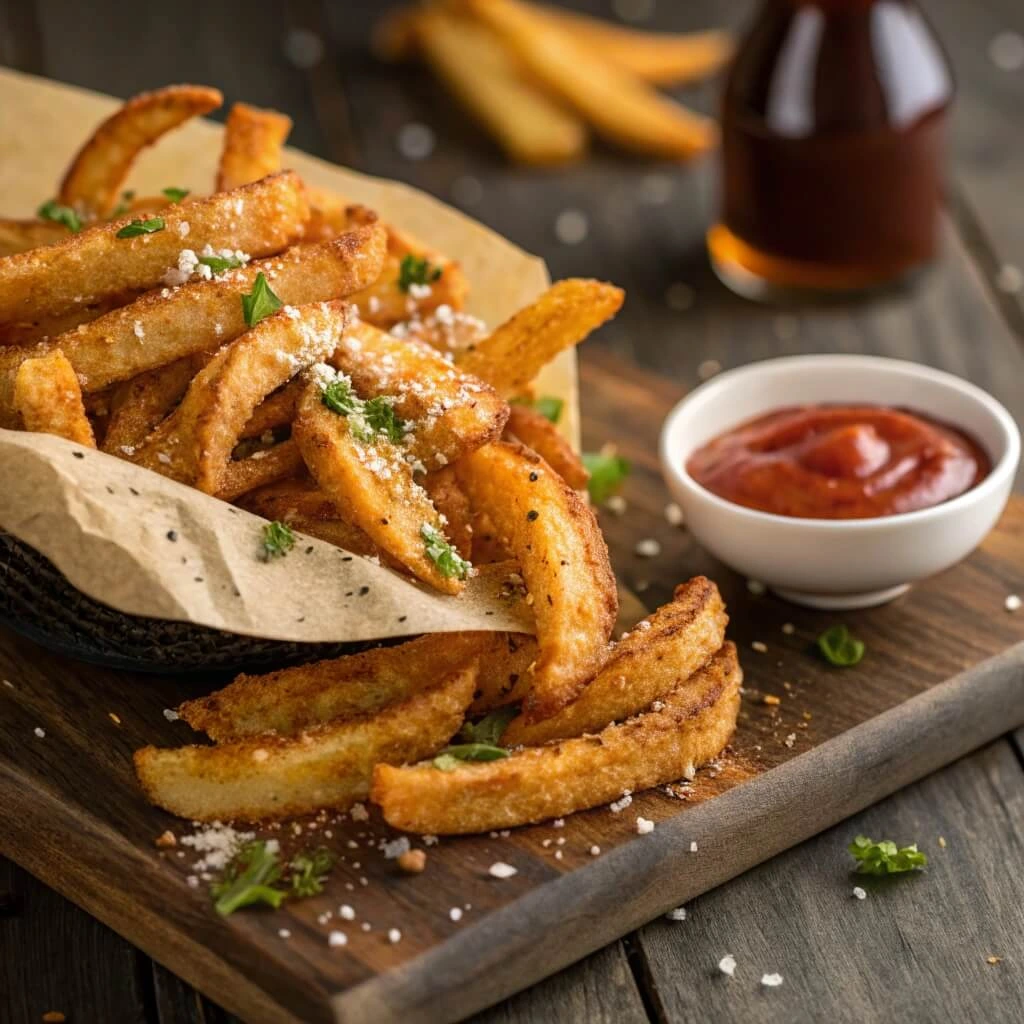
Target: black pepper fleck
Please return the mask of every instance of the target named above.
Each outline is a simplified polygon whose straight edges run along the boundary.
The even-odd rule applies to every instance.
[[[304,552],[308,555],[314,552],[314,546],[308,546]]]
[[[529,510],[526,517],[528,521],[532,522],[538,519],[540,513],[536,510]]]
[[[132,495],[135,496],[139,496],[139,492],[133,487],[129,486],[129,490]]]
[[[204,582],[204,578],[200,576],[193,577],[195,582],[200,583]]]
[[[531,472],[529,475],[530,482],[535,482],[539,479],[539,475],[535,472]]]
[[[406,615],[401,615],[403,616],[399,616],[397,621],[400,623],[404,623],[407,620],[408,616]]]
[[[84,453],[76,451],[72,453],[73,457],[80,459],[84,459],[85,457]]]
[[[369,593],[370,587],[365,585],[359,588],[359,596],[364,596]]]
[[[172,542],[176,542],[178,538],[178,533],[172,529],[167,531],[166,536],[168,540]]]

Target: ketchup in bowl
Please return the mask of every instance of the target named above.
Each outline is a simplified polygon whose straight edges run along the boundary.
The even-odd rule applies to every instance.
[[[786,408],[755,418],[710,441],[691,455],[685,469],[698,484],[729,502],[776,515],[818,519],[856,519],[881,517],[932,507],[956,497],[978,484],[991,471],[991,461],[976,441],[959,430],[918,413],[884,406],[812,405]]]

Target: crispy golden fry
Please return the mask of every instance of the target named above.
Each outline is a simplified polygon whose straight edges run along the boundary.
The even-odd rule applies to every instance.
[[[216,191],[230,190],[260,179],[281,169],[282,149],[292,127],[292,118],[273,110],[263,109],[239,102],[233,105],[225,124],[223,148],[218,169]]]
[[[204,732],[217,743],[273,732],[286,737],[328,722],[373,713],[426,689],[435,681],[470,667],[477,658],[498,647],[493,634],[469,633],[428,634],[408,642],[256,676],[241,674],[227,687],[207,696],[182,704],[178,713],[193,729]]]
[[[461,556],[467,560],[471,559],[473,534],[471,508],[467,497],[459,485],[454,468],[449,466],[444,469],[426,474],[422,481],[422,485],[434,506],[443,519],[445,531],[451,543]]]
[[[0,321],[33,319],[42,314],[57,313],[128,291],[156,287],[186,247],[200,253],[207,244],[219,251],[228,246],[258,258],[278,252],[298,239],[309,213],[301,180],[293,172],[284,172],[234,191],[170,206],[158,218],[163,227],[151,233],[119,238],[118,232],[128,227],[133,218],[124,218],[92,226],[55,244],[0,259]]]
[[[96,303],[80,306],[59,314],[41,316],[32,321],[1,323],[0,328],[0,346],[11,346],[22,347],[34,345],[57,337],[85,323],[89,323],[110,312],[135,301],[141,293],[134,291],[124,295],[114,296]]]
[[[507,404],[490,386],[452,366],[436,351],[421,343],[398,339],[369,324],[359,322],[348,329],[330,361],[335,368],[350,377],[357,392],[363,397],[390,396],[397,415],[414,424],[414,430],[406,437],[404,445],[409,455],[421,461],[429,470],[454,462],[463,455],[499,437],[509,413]]]
[[[717,73],[731,58],[734,48],[733,40],[729,33],[717,30],[681,33],[652,33],[629,28],[566,9],[545,6],[533,10],[545,20],[562,31],[569,33],[593,55],[627,73],[655,85],[674,86],[701,80]]]
[[[304,232],[304,240],[308,242],[328,241],[350,229],[349,204],[345,199],[325,190],[307,186],[307,193],[310,205],[310,217]]]
[[[219,351],[191,383],[181,404],[149,437],[132,458],[139,464],[210,494],[216,494],[223,483],[231,453],[246,422],[263,399],[294,376],[331,355],[350,321],[351,307],[341,300],[297,306],[288,306],[268,316]]]
[[[600,667],[617,612],[617,590],[606,546],[591,508],[536,455],[510,443],[489,444],[462,459],[456,466],[457,475],[472,504],[487,515],[518,563],[535,613],[539,654],[524,712],[531,722],[551,716],[572,700]]]
[[[558,429],[556,425],[535,409],[521,404],[512,404],[505,433],[540,455],[559,476],[575,490],[580,490],[586,487],[589,475],[579,456]]]
[[[45,220],[0,219],[0,257],[8,256],[35,248],[52,244],[69,236],[69,230],[61,223]]]
[[[170,414],[186,392],[192,379],[201,367],[196,357],[186,357],[162,367],[143,373],[116,386],[111,396],[110,413],[101,449],[111,454],[130,457],[161,421]]]
[[[86,392],[94,391],[196,352],[208,350],[241,334],[246,328],[240,296],[251,291],[258,274],[263,273],[271,289],[286,305],[300,305],[344,296],[358,290],[379,273],[384,254],[385,240],[383,228],[372,226],[355,230],[334,241],[314,246],[300,246],[270,260],[257,261],[207,280],[194,281],[168,290],[153,290],[131,305],[115,311],[54,339],[74,365]],[[0,426],[10,426],[10,381],[19,361],[33,353],[25,351],[0,351]]]
[[[273,431],[290,424],[294,416],[296,406],[303,387],[301,380],[294,380],[266,398],[257,408],[243,429],[240,436],[244,439],[263,436],[267,431]]]
[[[617,313],[623,302],[623,291],[615,286],[585,279],[567,279],[558,282],[533,303],[518,312],[484,339],[461,354],[457,359],[459,368],[486,381],[508,398],[522,394],[544,366],[562,350],[579,344],[593,331]]]
[[[657,93],[651,86],[609,64],[572,33],[557,29],[534,9],[513,0],[468,0],[468,6],[478,18],[498,32],[519,60],[538,81],[588,121],[598,133],[614,144],[648,155],[672,159],[688,159],[714,147],[718,135],[714,122]]]
[[[491,639],[489,647],[480,653],[480,669],[477,682],[477,691],[470,709],[471,715],[483,715],[499,707],[523,703],[532,684],[532,670],[539,653],[536,638],[527,634],[511,633],[484,634]]]
[[[223,98],[218,90],[196,85],[176,85],[135,96],[99,126],[74,159],[60,187],[58,198],[60,202],[93,216],[104,216],[114,208],[124,180],[139,153],[169,131],[195,116],[200,116],[220,106]]]
[[[521,717],[511,722],[502,739],[502,744],[535,746],[548,741],[572,737],[599,730],[609,723],[628,719],[678,687],[722,646],[728,619],[718,588],[705,577],[697,577],[677,588],[673,600],[642,621],[612,648],[604,665],[575,700],[555,715],[540,722],[528,723]]]
[[[326,494],[337,504],[345,520],[361,529],[380,547],[420,579],[446,593],[456,594],[462,589],[461,574],[445,575],[427,553],[429,544],[423,534],[426,529],[443,537],[444,529],[440,517],[423,488],[414,482],[412,468],[401,449],[379,433],[373,434],[368,441],[358,440],[351,430],[351,418],[331,410],[324,402],[325,387],[331,383],[324,365],[311,379],[301,398],[293,425],[293,436],[310,471]]]
[[[362,530],[344,521],[339,508],[309,477],[305,476],[276,482],[244,495],[238,504],[250,511],[270,521],[281,521],[300,532],[326,541],[355,554],[380,558],[387,563],[387,557]]]
[[[428,757],[442,747],[459,727],[472,696],[476,673],[475,665],[450,674],[438,684],[418,692],[376,714],[315,726],[294,737],[262,736],[211,747],[192,746],[173,749],[143,748],[134,754],[137,776],[150,802],[189,820],[258,820],[290,817],[326,808],[344,810],[367,795],[374,766],[381,763],[401,763]]]
[[[14,385],[14,405],[26,430],[56,435],[89,447],[95,447],[93,432],[85,411],[81,390],[73,367],[59,350],[39,357],[28,359],[19,366]]]
[[[498,36],[485,25],[443,10],[421,11],[414,25],[417,41],[425,60],[453,94],[495,139],[512,160],[533,165],[553,165],[577,160],[584,154],[587,144],[587,131],[582,121],[550,98],[527,79]]]
[[[289,439],[267,449],[256,452],[246,458],[228,462],[217,497],[230,502],[255,489],[295,476],[305,469],[302,455],[294,440]]]
[[[519,749],[504,759],[487,762],[460,762],[452,771],[441,771],[430,762],[405,768],[380,764],[374,769],[371,799],[380,805],[388,824],[407,831],[432,834],[460,834],[511,827],[545,820],[615,800],[626,791],[635,792],[687,776],[722,752],[734,732],[740,703],[739,688],[742,677],[734,645],[727,643],[711,662],[662,700],[662,706],[623,724],[609,725],[598,734],[540,747]]]

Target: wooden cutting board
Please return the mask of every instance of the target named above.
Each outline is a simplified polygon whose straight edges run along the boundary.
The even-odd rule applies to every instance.
[[[868,646],[864,662],[846,671],[828,667],[813,651],[814,638],[836,618],[749,593],[744,581],[707,559],[684,531],[666,527],[653,451],[658,425],[675,393],[663,382],[599,356],[583,363],[585,429],[590,444],[618,439],[635,464],[624,517],[604,516],[616,567],[633,586],[653,583],[644,599],[663,600],[670,582],[703,571],[720,581],[746,672],[746,693],[733,749],[723,763],[677,791],[644,793],[618,814],[603,808],[511,834],[440,840],[420,876],[401,875],[377,847],[391,833],[379,820],[321,822],[293,842],[323,842],[343,855],[324,895],[271,912],[245,911],[223,921],[212,912],[206,884],[188,885],[193,856],[158,850],[153,840],[165,830],[192,831],[144,802],[134,783],[130,754],[144,743],[188,743],[189,729],[165,719],[162,710],[213,687],[215,681],[166,679],[115,673],[59,658],[6,631],[0,634],[0,851],[103,920],[227,1008],[252,1022],[436,1022],[457,1020],[552,972],[1024,722],[1024,614],[1004,610],[1006,594],[1024,590],[1024,499],[1015,498],[997,529],[966,562],[887,607],[842,616]],[[654,531],[664,538],[662,559],[645,563],[632,554],[636,540]],[[487,874],[495,860],[513,864],[519,873],[502,881]],[[331,949],[326,938],[333,928],[346,932],[348,945]],[[636,835],[638,814],[658,822],[653,834]],[[339,918],[342,903],[355,908],[354,922]]]

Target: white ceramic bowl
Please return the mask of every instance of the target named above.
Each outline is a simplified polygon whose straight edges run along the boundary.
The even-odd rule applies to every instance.
[[[917,581],[951,567],[972,551],[996,523],[1008,500],[1021,454],[1020,432],[1007,410],[987,393],[957,377],[915,363],[869,356],[811,355],[758,362],[722,374],[696,389],[672,410],[662,428],[660,451],[663,474],[672,493],[685,512],[687,528],[708,551],[741,574],[770,586],[784,598],[814,607],[837,609],[865,607],[889,601]],[[875,519],[827,520],[787,517],[752,510],[719,498],[695,482],[685,469],[689,456],[706,442],[745,421],[783,407],[818,403],[870,403],[908,408],[960,428],[977,440],[991,457],[992,471],[979,485],[959,497],[929,509]]]

